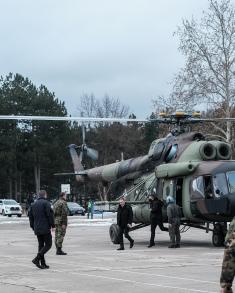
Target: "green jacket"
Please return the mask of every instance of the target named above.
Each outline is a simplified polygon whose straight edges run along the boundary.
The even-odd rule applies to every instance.
[[[59,199],[54,205],[54,211],[55,225],[66,225],[67,227],[68,222],[67,218],[68,214],[68,210],[67,203],[64,199]]]

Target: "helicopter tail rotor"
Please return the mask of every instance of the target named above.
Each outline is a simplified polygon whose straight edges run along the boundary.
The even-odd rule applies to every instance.
[[[98,160],[98,151],[94,149],[91,148],[87,148],[86,151],[87,156],[89,157],[93,160]]]
[[[79,158],[81,162],[84,156],[85,155],[86,155],[93,160],[98,160],[98,151],[92,148],[90,148],[86,145],[85,138],[85,126],[86,125],[82,124],[82,145],[78,147],[81,151],[80,150],[80,154]]]

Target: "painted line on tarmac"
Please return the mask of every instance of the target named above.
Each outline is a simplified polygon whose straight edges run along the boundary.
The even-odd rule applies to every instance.
[[[111,271],[128,273],[135,274],[150,276],[162,277],[167,278],[175,279],[187,281],[192,281],[198,283],[205,283],[214,284],[218,284],[217,282],[202,280],[190,278],[180,277],[167,275],[159,274],[147,273],[122,269],[115,269],[111,267],[104,267],[87,265],[86,263],[82,263],[80,260],[78,264],[83,266],[83,268],[85,267],[96,270]],[[59,265],[76,265],[75,263],[71,263],[65,262],[67,263],[59,262]],[[23,258],[20,259],[28,260],[29,259]],[[140,268],[143,269],[147,269],[145,268]],[[11,258],[10,256],[9,258]],[[134,269],[136,269],[135,267]],[[154,270],[154,267],[153,268]],[[76,274],[76,271],[75,272]]]
[[[82,266],[87,266],[85,267],[93,269],[98,270],[96,269],[107,271],[123,272],[126,273],[137,274],[141,275],[152,276],[168,278],[182,280],[188,281],[192,281],[198,283],[204,283],[215,284],[219,284],[216,282],[203,280],[188,278],[186,278],[174,276],[160,274],[146,273],[142,272],[119,269],[114,269],[109,267],[105,267],[91,266],[86,264],[79,261],[79,264],[82,264]],[[67,262],[66,264],[68,264]],[[61,262],[60,263],[61,265]]]
[[[98,278],[111,280],[125,282],[134,284],[139,285],[149,286],[161,288],[182,290],[186,292],[192,292],[211,293],[216,293],[216,291],[208,291],[196,289],[192,289],[181,287],[172,286],[157,284],[145,282],[134,281],[127,279],[110,277],[106,276],[102,276],[90,274],[79,273],[71,272],[74,274],[83,276],[92,277]],[[62,271],[61,271],[62,273],[64,272]],[[60,272],[59,270],[58,272]]]
[[[146,285],[156,287],[167,288],[172,289],[183,290],[187,292],[192,292],[211,293],[216,293],[216,291],[208,291],[197,289],[188,289],[190,288],[172,286],[159,284],[145,282],[141,282],[127,279],[113,277],[96,275],[92,274],[82,273],[76,271],[64,270],[60,270],[51,268],[49,271],[61,273],[64,273],[69,272],[69,274],[85,276],[111,280],[120,281],[131,283],[138,285]],[[87,267],[95,269],[101,269],[105,271],[115,271],[127,273],[138,274],[144,274],[153,276],[157,276],[170,278],[177,279],[186,280],[205,283],[217,284],[216,282],[204,281],[197,280],[188,278],[174,277],[175,276],[158,275],[145,273],[131,272],[133,271],[123,270],[116,270],[111,268],[103,267],[95,267],[87,265]],[[18,265],[29,268],[33,267],[26,264],[19,263]],[[45,290],[45,292],[56,292],[53,290]],[[35,289],[38,290],[42,290],[44,289],[38,288]],[[38,270],[42,273],[44,271]],[[60,262],[60,264],[64,264],[62,263]],[[81,262],[78,263],[81,264]]]
[[[217,284],[217,282],[202,280],[194,279],[190,278],[186,278],[174,276],[159,274],[148,273],[135,271],[119,269],[115,269],[111,267],[92,266],[87,264],[80,261],[79,260],[79,265],[82,265],[84,269],[85,267],[96,270],[110,271],[121,272],[150,276],[160,277],[167,278],[182,280],[187,281],[191,281],[196,283],[200,283]],[[59,262],[59,265],[64,265],[68,266],[68,265],[77,267],[77,263],[65,262],[67,263],[61,262]],[[7,258],[13,260],[14,260],[14,257],[8,256],[3,256],[3,258]],[[142,267],[144,268],[137,268],[135,267],[133,268],[134,270],[139,269],[143,270],[145,269],[149,269],[149,267],[148,268]],[[28,261],[28,258],[22,257],[19,259],[23,260]],[[159,267],[150,267],[150,268],[155,269],[159,269]],[[196,266],[196,264],[191,263],[191,265]],[[177,265],[177,267],[182,267],[182,265]],[[167,268],[171,267],[173,266],[171,265],[169,266],[167,266]],[[51,263],[57,264],[57,262],[53,262]],[[28,265],[21,264],[20,265],[26,266]],[[160,267],[162,268],[166,268],[166,267]]]

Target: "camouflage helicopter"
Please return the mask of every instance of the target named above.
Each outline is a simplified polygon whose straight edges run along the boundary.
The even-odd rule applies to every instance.
[[[153,120],[162,123],[176,125],[166,137],[157,139],[153,141],[146,155],[86,170],[82,167],[82,158],[84,151],[95,159],[97,153],[92,149],[88,148],[84,137],[79,157],[75,145],[70,145],[69,148],[75,171],[71,173],[60,173],[60,175],[75,175],[77,182],[94,181],[100,181],[104,184],[117,181],[126,182],[126,200],[132,204],[135,224],[131,230],[139,229],[150,224],[150,211],[147,199],[149,194],[155,189],[158,196],[165,202],[168,195],[172,195],[182,210],[181,224],[186,227],[192,227],[205,230],[207,232],[212,231],[212,242],[214,246],[222,246],[227,229],[227,224],[235,214],[235,161],[231,160],[231,145],[215,136],[189,131],[189,125],[202,122],[234,120],[235,118],[201,119],[198,112],[190,114],[178,112],[169,116],[162,112],[159,118]],[[119,122],[137,121],[144,122],[149,122],[149,120],[92,118],[68,117],[53,117],[21,116],[21,120],[65,120]],[[115,223],[110,226],[110,238],[113,243],[118,244],[118,227]],[[167,222],[166,207],[163,207],[163,213],[164,221]],[[0,119],[18,119],[11,116],[0,116]]]

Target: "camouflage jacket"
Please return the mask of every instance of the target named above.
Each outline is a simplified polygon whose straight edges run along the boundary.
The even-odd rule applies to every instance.
[[[234,217],[230,224],[228,231],[225,238],[225,242],[226,246],[231,248],[235,248],[235,217]]]
[[[68,222],[67,218],[68,214],[68,210],[67,203],[64,199],[59,199],[54,205],[54,209],[55,225],[66,225],[67,227]]]
[[[177,204],[171,203],[172,204],[168,204],[167,208],[167,212],[168,222],[170,224],[175,224],[180,225],[181,212],[180,208]]]

